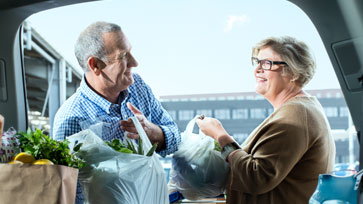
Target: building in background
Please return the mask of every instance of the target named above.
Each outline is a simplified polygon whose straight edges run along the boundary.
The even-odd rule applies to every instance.
[[[231,135],[241,144],[259,124],[273,112],[273,107],[264,97],[254,92],[245,92],[243,93],[232,93],[210,94],[186,95],[162,96],[160,99],[164,108],[167,110],[176,122],[181,131],[184,131],[187,124],[195,115],[205,114],[207,116],[216,118],[220,120],[227,131]],[[331,127],[336,143],[337,152],[336,163],[346,163],[352,160],[352,153],[354,156],[354,160],[358,160],[358,152],[359,146],[356,135],[352,135],[350,119],[350,114],[343,96],[340,89],[327,89],[323,90],[314,90],[306,91],[311,95],[316,96],[322,105]],[[349,143],[349,138],[353,139],[353,143]]]
[[[65,60],[63,56],[54,49],[35,29],[31,27],[29,23],[25,22],[22,27],[23,54],[24,58],[25,76],[27,95],[28,126],[33,129],[37,128],[46,130],[47,132],[51,133],[51,125],[56,112],[62,103],[76,91],[81,81],[82,71],[73,66]]]

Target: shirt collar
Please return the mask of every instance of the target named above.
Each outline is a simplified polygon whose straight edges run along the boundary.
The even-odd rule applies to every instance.
[[[118,105],[120,105],[121,107],[122,102],[126,100],[125,99],[129,96],[130,91],[129,93],[129,89],[126,90],[122,91],[121,90],[118,100]]]
[[[107,113],[109,114],[110,113],[110,109],[112,105],[113,104],[92,90],[86,81],[85,75],[84,75],[81,82],[80,87],[80,91],[94,103],[102,109]],[[127,88],[129,89],[120,92],[118,103],[120,106],[123,101],[130,96],[130,87]]]

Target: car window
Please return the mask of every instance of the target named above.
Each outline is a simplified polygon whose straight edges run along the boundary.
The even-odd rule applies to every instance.
[[[250,61],[252,46],[264,37],[290,35],[307,43],[313,51],[317,64],[317,71],[312,81],[305,87],[306,91],[319,99],[329,120],[336,141],[337,151],[336,163],[345,163],[358,159],[358,144],[347,106],[327,53],[316,29],[306,14],[293,4],[283,0],[278,1],[260,0],[251,2],[234,0],[228,2],[203,0],[198,2],[189,0],[180,2],[161,0],[147,1],[105,1],[69,6],[50,10],[36,14],[27,19],[24,28],[24,53],[29,111],[29,123],[32,128],[43,128],[51,134],[53,118],[60,105],[75,92],[80,83],[83,73],[74,56],[74,44],[79,34],[88,24],[99,20],[113,22],[120,25],[132,44],[132,52],[140,64],[134,71],[142,76],[177,123],[180,130],[184,131],[186,125],[195,115],[202,114],[217,118],[225,124],[229,133],[241,144],[255,127],[273,112],[272,106],[261,96],[254,92],[255,80],[253,76],[253,68]],[[90,11],[97,7],[97,13],[90,15]],[[356,141],[349,143],[349,139]]]

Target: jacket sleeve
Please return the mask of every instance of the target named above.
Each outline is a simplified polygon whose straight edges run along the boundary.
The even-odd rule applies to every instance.
[[[252,136],[256,138],[249,154],[242,150],[235,153],[231,159],[231,173],[230,177],[231,181],[231,188],[237,190],[252,194],[261,194],[270,191],[283,181],[284,179],[299,161],[307,150],[308,146],[308,138],[304,113],[292,112],[290,110],[289,115],[296,114],[296,117],[289,118],[285,115],[277,119],[260,126],[257,132]]]

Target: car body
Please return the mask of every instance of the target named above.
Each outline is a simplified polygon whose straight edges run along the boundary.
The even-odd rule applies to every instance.
[[[359,0],[289,0],[302,9],[312,21],[319,33],[319,34],[329,56],[351,114],[359,139],[362,135],[363,121],[363,107],[362,103],[363,95],[363,1]],[[28,126],[27,121],[27,109],[26,94],[21,37],[21,32],[22,24],[26,18],[35,13],[45,10],[73,4],[90,2],[87,0],[56,0],[52,1],[44,0],[30,0],[26,1],[0,0],[0,25],[2,29],[0,33],[0,113],[6,117],[5,130],[10,124],[18,130],[26,130]],[[360,150],[360,164],[363,160],[363,150],[361,145]],[[337,169],[346,169],[351,168],[344,165],[337,165]],[[358,171],[355,166],[355,171]]]

